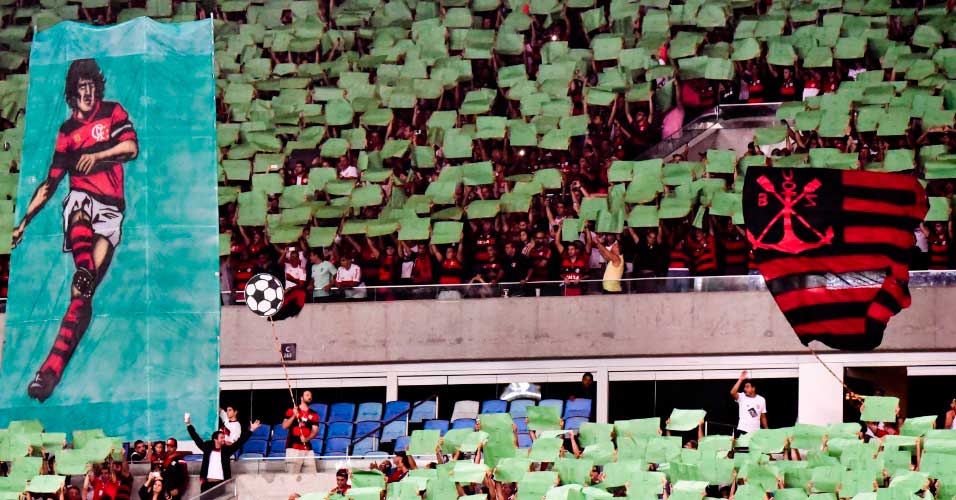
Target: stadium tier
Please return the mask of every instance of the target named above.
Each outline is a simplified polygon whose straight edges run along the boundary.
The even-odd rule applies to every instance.
[[[359,456],[384,461],[343,472],[332,492],[296,491],[305,500],[595,500],[599,498],[782,500],[953,500],[956,496],[956,399],[945,414],[906,418],[909,409],[939,406],[938,397],[907,377],[952,376],[951,308],[946,303],[954,273],[922,273],[917,310],[926,317],[897,324],[893,340],[876,353],[805,353],[799,341],[864,352],[879,347],[889,320],[911,304],[907,270],[956,270],[952,206],[956,195],[956,2],[897,0],[207,0],[0,0],[0,297],[14,289],[5,315],[0,424],[0,499],[130,499],[182,499],[162,486],[202,479],[188,494],[234,483],[230,464],[283,465],[299,485]],[[618,315],[642,297],[607,297],[602,324],[580,312],[574,325],[556,300],[462,302],[484,313],[470,315],[452,301],[315,307],[280,334],[274,321],[297,315],[305,302],[583,294],[714,290]],[[779,382],[771,429],[765,404],[744,372],[732,390],[712,398],[703,384],[752,366]],[[234,391],[249,414],[216,418],[219,391]],[[736,300],[697,277],[743,275]],[[579,378],[586,397],[537,392]],[[712,400],[728,404],[735,419],[706,420]],[[876,394],[880,382],[901,398],[850,393],[849,379]],[[344,389],[319,404],[304,387]],[[481,326],[456,335],[437,316]],[[181,439],[128,445],[135,437]],[[534,326],[495,322],[534,317]],[[131,474],[133,457],[151,463]],[[828,219],[840,218],[836,238]]]
[[[283,267],[296,267],[312,277],[310,249],[338,268],[346,255],[360,272],[358,284],[375,285],[562,280],[596,276],[606,259],[595,247],[617,239],[632,276],[665,276],[670,268],[700,274],[746,274],[749,244],[740,232],[742,174],[753,165],[804,166],[914,173],[927,184],[931,207],[927,222],[947,222],[956,172],[952,149],[956,83],[956,53],[951,6],[876,2],[761,2],[575,1],[513,2],[446,2],[160,2],[19,2],[3,7],[2,112],[3,140],[0,212],[11,213],[23,134],[28,49],[35,32],[66,18],[104,25],[146,15],[168,22],[215,17],[222,284],[227,300],[244,300],[243,284],[255,270],[285,275]],[[759,128],[747,148],[709,150],[692,157],[674,150],[662,158],[642,158],[642,152],[715,105],[785,101],[776,111],[776,125]],[[919,243],[923,258],[915,267],[952,268],[951,230],[931,223]],[[315,287],[317,299],[326,296],[321,284],[333,280],[326,266]],[[559,254],[574,245],[580,248],[564,265]],[[0,222],[5,235],[15,224],[9,215]]]
[[[863,499],[886,495],[912,498],[925,492],[937,498],[954,498],[953,429],[936,429],[938,416],[900,418],[898,398],[870,396],[860,402],[861,422],[836,423],[828,426],[800,424],[784,428],[704,434],[705,410],[674,409],[666,420],[659,417],[592,423],[577,414],[589,412],[590,400],[553,401],[520,406],[524,418],[506,413],[474,413],[468,424],[444,431],[429,425],[394,440],[394,455],[365,448],[348,433],[339,435],[334,426],[353,426],[351,422],[335,421],[336,415],[361,419],[364,405],[367,417],[382,417],[381,403],[362,403],[358,415],[354,404],[314,404],[311,409],[330,419],[328,434],[311,442],[315,455],[334,460],[350,453],[384,461],[337,471],[344,478],[331,491],[332,498],[350,499],[413,498],[456,499],[467,494],[496,497],[503,490],[522,497],[572,496],[576,498],[625,496],[655,499],[674,497],[699,499],[703,497],[765,499],[768,495],[798,498]],[[0,484],[0,496],[19,500],[22,491],[39,498],[75,488],[77,493],[89,491],[89,481],[81,489],[70,478],[87,474],[88,468],[112,459],[124,465],[110,476],[90,475],[102,485],[132,485],[128,461],[152,462],[153,474],[142,484],[140,498],[151,498],[149,487],[156,480],[172,483],[180,464],[204,460],[202,455],[171,454],[137,447],[126,455],[120,442],[98,430],[65,433],[45,432],[39,421],[15,421],[4,431],[3,459],[10,464]],[[285,459],[289,431],[280,426],[259,426],[242,441],[240,460]],[[285,485],[274,481],[270,489],[258,494],[272,498]],[[407,411],[409,403],[390,402],[384,411]],[[296,491],[304,498],[322,498],[327,494]],[[478,401],[459,401],[456,407],[477,408]],[[486,400],[481,408],[495,409],[502,405]],[[577,418],[585,419],[572,428],[568,423]],[[408,412],[399,422],[408,426]],[[952,410],[944,416],[947,423],[952,420]]]

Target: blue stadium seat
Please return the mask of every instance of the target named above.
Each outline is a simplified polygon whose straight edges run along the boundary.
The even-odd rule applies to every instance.
[[[530,448],[533,443],[530,434],[525,433],[517,434],[518,448]]]
[[[274,451],[270,452],[267,456],[267,458],[283,458],[287,455],[284,449],[283,449],[279,451]]]
[[[565,430],[579,430],[581,425],[588,422],[588,417],[572,417],[565,420]]]
[[[379,421],[382,417],[382,404],[375,402],[368,402],[362,403],[358,406],[355,422],[373,421]]]
[[[319,415],[319,422],[325,422],[328,418],[328,414],[329,408],[327,404],[323,403],[313,403],[308,406]]]
[[[385,425],[380,438],[381,442],[391,442],[402,436],[408,435],[407,424],[404,419],[400,419]]]
[[[355,418],[355,405],[351,403],[334,403],[330,409],[328,423],[341,422],[353,422]]]
[[[481,413],[506,413],[508,404],[507,401],[501,400],[487,400],[482,403]]]
[[[350,438],[337,438],[329,438],[326,443],[323,455],[326,456],[347,456],[348,448],[351,442]]]
[[[324,439],[328,429],[328,424],[324,423],[319,423],[318,427],[319,427],[315,438]]]
[[[264,458],[264,455],[261,453],[243,453],[241,456],[242,459],[259,459]]]
[[[399,436],[396,440],[394,451],[398,452],[399,451],[407,451],[410,441],[410,436]]]
[[[386,403],[383,417],[382,418],[383,421],[387,421],[396,416],[406,411],[410,408],[410,403],[406,401],[392,401]]]
[[[191,454],[184,457],[184,461],[191,462],[200,462],[204,459],[202,454]]]
[[[250,440],[256,439],[260,439],[268,441],[270,437],[271,426],[263,424],[254,431],[250,437]]]
[[[526,399],[520,399],[511,402],[509,410],[510,415],[514,418],[525,418],[527,411],[527,407],[536,405],[535,401]]]
[[[434,419],[425,421],[424,426],[424,430],[439,430],[442,437],[448,431],[449,427],[449,421],[445,420]]]
[[[284,452],[286,445],[286,438],[281,438],[277,439],[273,439],[270,443],[269,449],[272,453],[280,451],[280,450]]]
[[[557,407],[559,416],[563,412],[564,400],[552,399],[544,399],[539,402],[538,406],[548,406]]]
[[[315,455],[321,455],[323,450],[324,443],[324,439],[314,439],[311,443],[312,449]]]
[[[378,421],[364,421],[356,424],[355,428],[354,437],[356,438],[360,438],[365,435],[379,427],[382,423]],[[374,437],[378,438],[381,434],[381,430],[375,431]]]
[[[565,419],[573,417],[590,417],[592,405],[592,400],[584,398],[575,398],[577,399],[567,401],[563,417]]]
[[[513,421],[516,427],[517,433],[526,433],[530,431],[527,426],[527,422],[525,417],[513,417]]]
[[[418,423],[427,420],[437,418],[437,407],[435,401],[429,400],[422,403],[411,412],[410,423]]]
[[[352,451],[352,455],[362,456],[366,455],[371,452],[377,450],[376,439],[372,438],[367,438],[359,441],[353,444]]]
[[[330,441],[334,438],[346,438],[350,439],[353,435],[354,425],[349,422],[335,422],[330,424],[326,438]]]
[[[242,450],[242,455],[244,456],[247,454],[256,454],[265,455],[267,452],[268,442],[263,439],[250,439],[243,445]]]
[[[276,425],[273,431],[272,436],[272,440],[280,439],[285,440],[288,434],[288,429],[283,428],[281,425]]]
[[[474,430],[476,426],[476,420],[471,418],[461,418],[453,421],[451,425],[451,429],[470,429]]]

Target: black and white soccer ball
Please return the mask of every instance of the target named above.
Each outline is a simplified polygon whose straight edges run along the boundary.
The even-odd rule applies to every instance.
[[[246,299],[246,303],[249,309],[260,316],[268,317],[272,316],[278,312],[282,304],[284,293],[284,289],[281,282],[275,277],[266,273],[261,273],[254,276],[247,282],[245,290]]]

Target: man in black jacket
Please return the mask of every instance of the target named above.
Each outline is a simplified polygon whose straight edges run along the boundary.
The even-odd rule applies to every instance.
[[[166,440],[166,456],[163,461],[161,472],[164,487],[164,491],[168,492],[171,500],[181,500],[188,485],[189,476],[186,463],[184,459],[187,453],[178,451],[178,441],[171,437]]]
[[[239,440],[229,445],[225,445],[225,435],[220,429],[212,433],[211,440],[203,441],[192,425],[188,413],[185,421],[189,434],[203,454],[202,464],[200,474],[201,492],[204,492],[231,478],[230,457],[239,450],[260,425],[258,420],[251,424],[248,434],[243,432]]]

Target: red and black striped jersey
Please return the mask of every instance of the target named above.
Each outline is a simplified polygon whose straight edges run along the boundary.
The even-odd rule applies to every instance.
[[[754,167],[748,170],[743,195],[744,213],[749,241],[754,249],[756,263],[778,305],[804,345],[816,339],[833,348],[857,350],[873,349],[880,344],[889,319],[911,303],[908,287],[910,250],[916,242],[912,231],[926,215],[927,203],[923,188],[913,176],[901,174],[825,169],[777,169],[766,167]]]
[[[117,206],[124,211],[125,203],[122,164],[117,161],[99,161],[90,172],[84,174],[76,170],[76,165],[82,155],[95,153],[107,150],[122,142],[131,140],[136,142],[137,136],[129,116],[119,103],[107,101],[101,101],[87,119],[81,118],[75,113],[61,125],[56,141],[55,150],[49,173],[49,178],[58,182],[69,172],[71,190],[83,191],[106,203]]]

